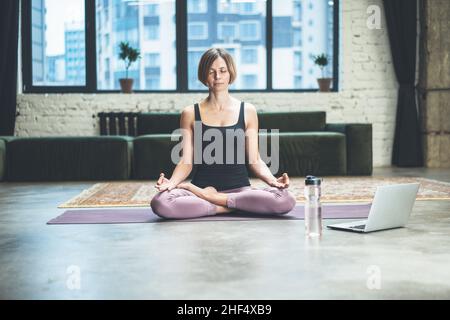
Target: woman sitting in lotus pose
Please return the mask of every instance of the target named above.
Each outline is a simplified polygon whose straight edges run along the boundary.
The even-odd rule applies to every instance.
[[[168,180],[162,172],[155,186],[159,191],[151,201],[151,208],[159,217],[176,219],[193,218],[229,212],[237,210],[255,213],[278,214],[286,214],[292,210],[296,202],[294,197],[288,190],[289,178],[286,172],[279,178],[274,177],[265,162],[261,159],[258,147],[258,121],[256,109],[252,104],[241,102],[228,93],[229,86],[236,79],[236,68],[232,57],[223,49],[211,48],[201,56],[198,71],[198,79],[209,88],[209,96],[200,103],[186,107],[182,112],[180,124],[183,134],[181,159],[174,170],[172,176]],[[203,134],[212,129],[222,133],[223,152],[223,158],[227,160],[209,164],[201,160],[201,163],[194,164],[194,134],[198,128]],[[240,152],[245,152],[250,170],[260,179],[269,185],[264,188],[255,188],[250,186],[246,164],[235,160]],[[239,150],[234,142],[232,151],[228,146],[227,140],[235,137],[224,133],[231,129],[243,135],[245,143],[244,150]],[[201,138],[201,155],[208,146]],[[194,170],[192,182],[183,182],[190,174]],[[235,155],[233,161],[228,161],[227,153]]]

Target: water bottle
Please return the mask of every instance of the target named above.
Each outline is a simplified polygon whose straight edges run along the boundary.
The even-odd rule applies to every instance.
[[[305,199],[305,233],[307,237],[320,237],[322,234],[322,218],[320,198],[321,194],[321,179],[317,177],[308,175],[305,180],[305,186],[304,191]]]

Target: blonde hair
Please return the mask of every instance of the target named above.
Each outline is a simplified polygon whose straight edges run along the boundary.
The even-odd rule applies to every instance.
[[[232,84],[236,78],[236,67],[234,61],[232,57],[225,49],[219,48],[210,48],[203,54],[200,60],[198,68],[198,80],[206,86],[207,86],[207,80],[210,68],[214,61],[219,57],[223,58],[227,66],[228,72],[230,73],[230,77],[229,84]]]

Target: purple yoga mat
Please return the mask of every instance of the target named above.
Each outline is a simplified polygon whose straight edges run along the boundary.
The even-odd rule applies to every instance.
[[[172,220],[163,219],[158,216],[149,208],[144,208],[98,209],[67,210],[59,216],[46,223],[49,224],[100,224],[123,223],[148,223],[168,221],[237,221],[266,219],[289,220],[299,220],[304,219],[304,205],[296,205],[294,209],[287,214],[282,216],[241,212],[237,212],[204,217],[194,219]],[[363,218],[367,218],[369,213],[371,204],[354,204],[352,205],[323,205],[322,210],[322,215],[324,219]]]

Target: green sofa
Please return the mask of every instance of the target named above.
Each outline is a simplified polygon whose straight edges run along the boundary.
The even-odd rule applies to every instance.
[[[259,124],[260,129],[267,129],[267,133],[260,132],[260,136],[264,134],[274,135],[269,129],[278,129],[280,153],[278,174],[286,171],[292,176],[304,176],[310,174],[322,176],[339,175],[372,175],[372,124],[326,124],[326,112],[268,112],[258,114]],[[170,133],[179,127],[180,113],[143,113],[138,116],[138,136],[134,141],[134,148],[133,179],[156,179],[161,171],[170,175],[176,165],[170,160],[171,148],[179,142],[170,140]],[[271,139],[267,139],[269,152]]]
[[[0,181],[2,181],[6,179],[6,148],[7,142],[12,140],[15,138],[11,136],[0,136]]]
[[[108,137],[55,137],[29,138],[21,137],[9,138],[6,143],[6,181],[38,181],[89,180],[118,180],[129,179],[131,172],[133,139],[129,137],[112,136]]]
[[[0,181],[42,181],[156,179],[161,171],[170,176],[176,164],[171,161],[172,148],[180,141],[171,139],[171,133],[179,127],[180,113],[143,113],[138,116],[138,137],[112,136],[82,137],[43,137],[39,138],[13,137],[0,137]],[[304,176],[310,174],[322,176],[341,175],[370,175],[372,171],[372,124],[326,124],[326,112],[292,112],[288,113],[262,113],[258,115],[260,129],[268,129],[259,136],[278,134],[280,151],[278,175],[286,171],[292,176]],[[267,139],[269,155],[271,148],[271,139]],[[278,133],[269,130],[279,129]]]
[[[5,175],[6,161],[6,141],[0,139],[0,181],[2,181],[3,180]]]

